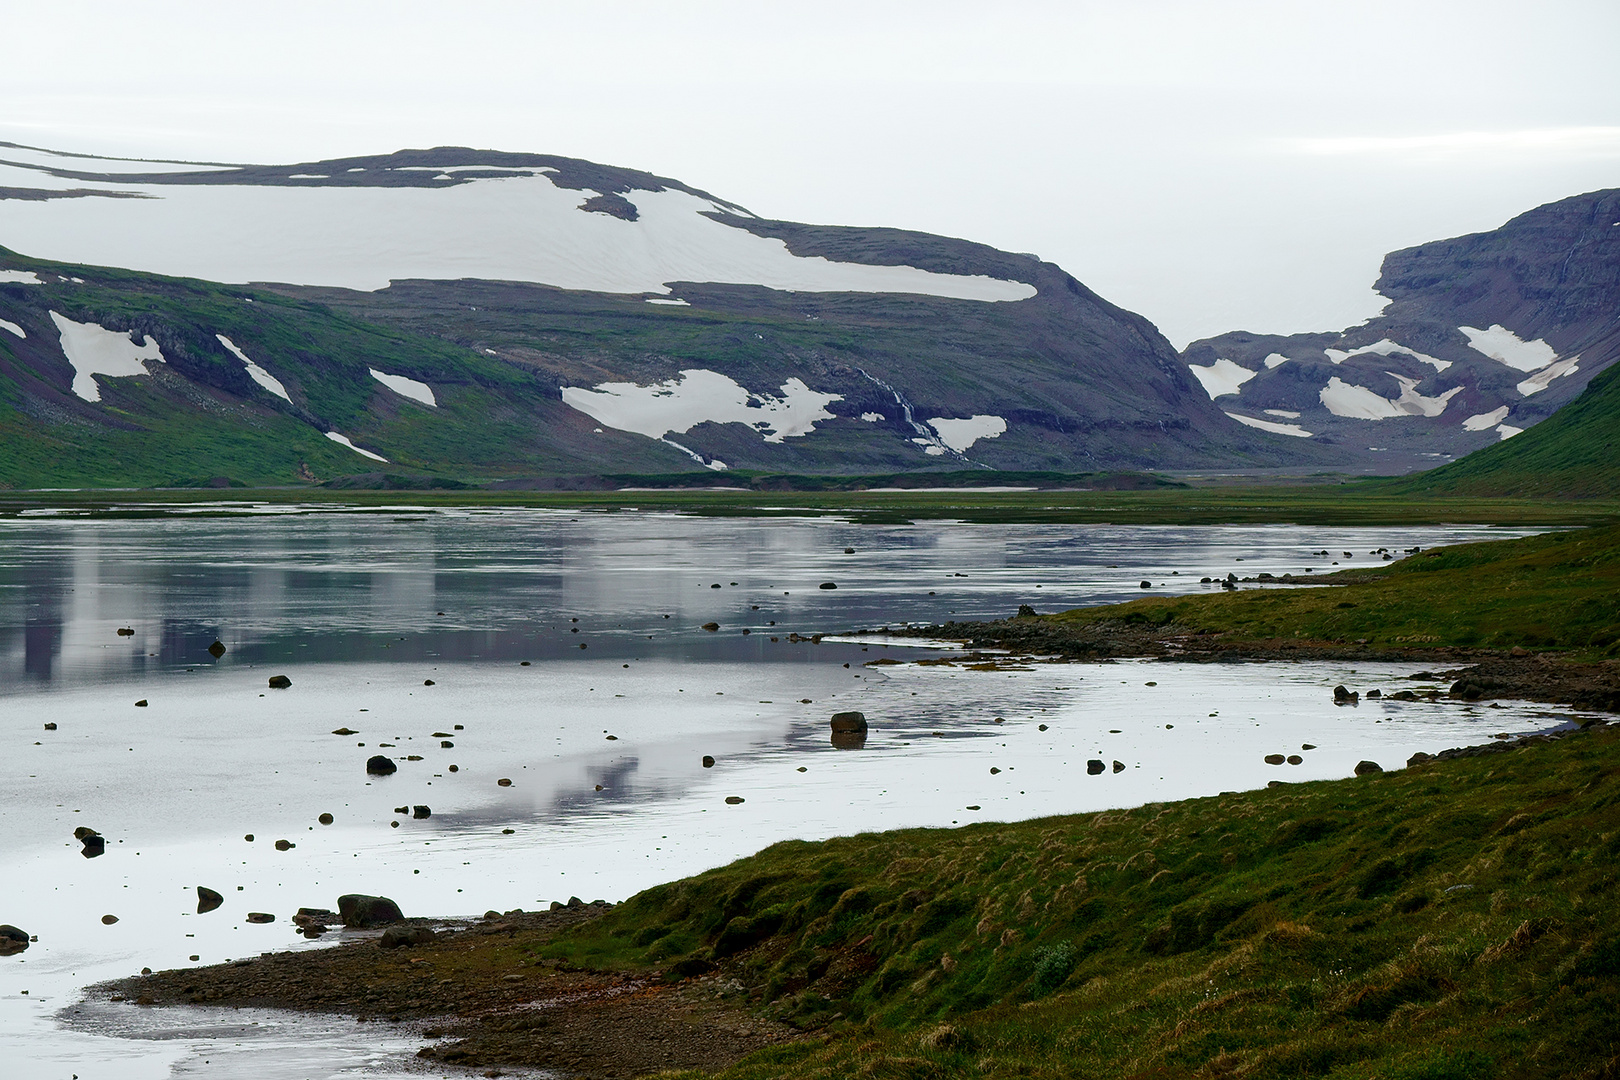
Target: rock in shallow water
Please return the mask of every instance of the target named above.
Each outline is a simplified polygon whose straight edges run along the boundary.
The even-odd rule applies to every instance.
[[[413,946],[430,943],[437,936],[432,929],[424,927],[411,927],[391,926],[384,931],[378,942],[379,946],[386,949]]]
[[[366,772],[370,775],[386,776],[397,772],[397,766],[393,760],[384,755],[374,755],[366,761]]]
[[[10,924],[0,924],[0,956],[11,956],[26,950],[30,943],[29,935],[24,931]]]
[[[403,916],[397,904],[389,898],[362,894],[346,894],[338,897],[339,913],[344,926],[358,928],[381,926],[400,921]]]
[[[271,688],[282,689],[291,687],[291,682],[290,678],[284,675],[271,676],[268,680],[268,686]]]
[[[197,914],[202,914],[210,912],[220,907],[223,903],[223,896],[216,891],[203,886],[196,886],[198,898],[197,907]]]
[[[221,641],[216,639],[207,649],[210,655],[217,659],[221,657],[226,653],[227,648]]]

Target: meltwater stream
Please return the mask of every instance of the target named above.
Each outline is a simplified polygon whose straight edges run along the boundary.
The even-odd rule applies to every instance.
[[[1076,812],[1346,774],[1364,757],[1395,767],[1411,754],[1561,724],[1565,711],[1422,701],[1333,706],[1331,686],[1425,688],[1410,666],[1340,663],[1201,665],[1155,662],[1039,665],[996,671],[906,662],[950,653],[842,631],[1012,613],[1023,602],[1045,611],[1142,595],[1141,580],[1168,591],[1199,591],[1199,577],[1312,571],[1382,561],[1371,553],[1516,534],[1485,528],[1336,529],[1311,527],[857,526],[824,519],[714,520],[661,514],[482,511],[289,512],[244,506],[236,516],[115,520],[13,519],[0,523],[0,857],[7,872],[0,917],[39,938],[24,954],[0,960],[0,1029],[8,1078],[415,1076],[411,1032],[346,1019],[218,1009],[145,1009],[81,998],[87,984],[136,972],[330,944],[297,938],[287,916],[354,890],[393,896],[409,915],[465,916],[577,897],[609,900],[746,855],[777,840]],[[840,751],[828,742],[827,715],[853,707],[873,724],[864,750]],[[72,834],[81,825],[106,835],[106,854],[86,860]],[[195,915],[196,885],[224,893],[221,909]],[[399,773],[368,778],[365,759],[388,753]],[[1267,753],[1299,753],[1300,766],[1266,766]],[[276,914],[275,924],[247,923],[249,911]],[[395,808],[430,806],[426,819]]]

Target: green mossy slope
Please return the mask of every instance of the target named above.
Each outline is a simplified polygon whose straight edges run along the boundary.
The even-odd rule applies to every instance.
[[[1602,727],[1520,749],[1380,774],[1072,817],[778,844],[746,860],[642,893],[542,953],[603,967],[721,963],[769,1012],[825,1028],[823,1038],[761,1052],[723,1074],[730,1077],[1307,1077],[1363,1078],[1616,1077],[1620,1060],[1620,731]]]

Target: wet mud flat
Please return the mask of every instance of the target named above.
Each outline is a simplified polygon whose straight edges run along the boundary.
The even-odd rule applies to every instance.
[[[418,1057],[441,1064],[497,1070],[502,1066],[549,1069],[588,1080],[641,1075],[667,1069],[719,1069],[762,1047],[806,1037],[798,1028],[753,1016],[743,985],[717,971],[682,980],[666,979],[660,970],[625,973],[589,971],[536,955],[561,932],[598,918],[613,906],[599,902],[546,912],[490,913],[472,924],[434,932],[444,921],[412,919],[397,923],[388,939],[428,936],[402,931],[427,930],[432,940],[389,947],[381,934],[369,932],[329,948],[263,955],[219,965],[147,974],[94,986],[90,996],[148,1007],[202,1005],[347,1014],[367,1022],[406,1025],[423,1039]]]

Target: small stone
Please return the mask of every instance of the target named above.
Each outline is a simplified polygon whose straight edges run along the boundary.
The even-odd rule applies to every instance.
[[[1124,771],[1126,767],[1123,763],[1115,759],[1112,763],[1112,772],[1117,773]]]
[[[9,956],[25,951],[30,946],[30,934],[10,924],[0,924],[0,956]]]
[[[134,636],[134,632],[133,628],[124,627],[116,629],[117,636],[127,637]]]
[[[334,730],[331,734],[342,736],[351,736],[360,732],[345,726]]]
[[[433,930],[427,927],[412,927],[390,926],[383,933],[378,941],[379,947],[386,949],[415,946],[430,943],[437,936]]]
[[[1285,763],[1286,759],[1284,754],[1273,753],[1265,756],[1264,760],[1269,765],[1281,765]]]
[[[1357,776],[1382,773],[1384,771],[1378,763],[1368,760],[1362,760],[1356,765],[1354,771]]]
[[[276,918],[273,914],[260,912],[250,912],[245,916],[246,922],[257,924],[266,924],[275,922]]]
[[[245,834],[244,839],[247,842],[254,842],[254,834]]]
[[[317,819],[320,825],[327,826],[332,825],[334,821],[334,817],[331,813],[327,812],[319,815]]]
[[[397,765],[393,760],[384,755],[375,755],[366,760],[366,774],[381,776],[391,775],[397,771]]]
[[[833,582],[830,581],[821,583],[818,588],[822,590],[835,590],[839,587]]]
[[[1106,769],[1106,765],[1102,760],[1096,759],[1091,759],[1087,761],[1087,773],[1090,775],[1098,775],[1104,773]]]
[[[148,701],[145,699],[140,699],[135,702],[135,707],[148,707]]]
[[[998,775],[1002,770],[998,767],[991,767],[989,771],[991,775]]]
[[[191,954],[188,958],[190,961],[195,962],[200,960],[200,956],[197,954]]]
[[[715,757],[708,755],[704,755],[701,760],[702,767],[707,768],[712,768],[715,764]]]
[[[503,828],[501,831],[503,835],[510,835],[515,834],[515,830],[511,828]]]
[[[219,908],[223,903],[224,897],[216,891],[203,886],[197,886],[196,890],[198,897],[196,914],[204,914]]]
[[[42,729],[49,731],[53,731],[58,729],[58,725],[54,722],[45,722]]]
[[[447,771],[454,773],[459,771],[459,766],[455,764],[451,764],[447,767]]]
[[[1142,580],[1139,585],[1139,589],[1151,589],[1152,585],[1150,581],[1146,580]]]
[[[110,914],[107,914],[101,917],[101,922],[105,925],[111,925],[116,924],[119,920],[118,916]]]
[[[738,805],[744,803],[745,799],[739,796],[727,796],[724,801],[728,805]]]
[[[1417,752],[1410,757],[1406,763],[1407,767],[1411,767],[1422,764],[1428,761],[1434,760],[1433,755],[1423,752]]]
[[[274,845],[275,849],[279,851],[288,851],[297,845],[285,839],[278,839]]]
[[[412,806],[412,815],[413,819],[425,819],[431,817],[431,811],[430,807],[426,805],[417,804]]]
[[[1289,765],[1296,766],[1303,763],[1303,757],[1297,754],[1289,755],[1286,760]]]
[[[290,678],[284,675],[271,676],[268,680],[268,685],[270,688],[281,689],[289,688],[291,684]]]
[[[1048,725],[1044,724],[1038,725],[1038,731],[1044,731],[1048,730]]]
[[[441,748],[453,748],[455,744],[452,740],[445,739],[440,741]]]
[[[1366,697],[1369,699],[1377,699],[1382,697],[1382,693],[1380,689],[1375,688],[1367,692]]]
[[[1333,691],[1333,698],[1335,703],[1342,704],[1355,702],[1359,700],[1359,693],[1350,690],[1342,684],[1335,687]]]
[[[701,625],[701,629],[710,632],[715,632],[719,630],[719,624],[712,621]]]
[[[508,787],[512,786],[512,780],[508,778],[501,778],[497,780],[497,785],[503,787]]]
[[[217,659],[223,656],[227,650],[226,646],[220,641],[216,639],[208,648],[207,650],[213,657]]]
[[[1303,743],[1300,748],[1305,751],[1308,751],[1316,749],[1316,744]]]
[[[435,681],[431,679],[425,679],[423,683],[424,686],[431,686],[436,685]]]

